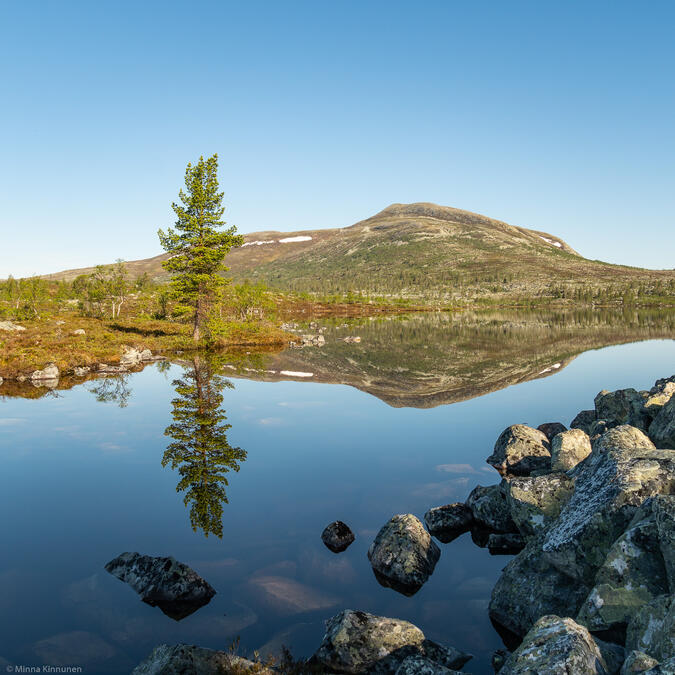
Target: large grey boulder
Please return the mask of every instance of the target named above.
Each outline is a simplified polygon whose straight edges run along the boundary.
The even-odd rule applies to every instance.
[[[548,614],[556,614],[562,616],[576,616],[580,607],[590,590],[589,586],[566,575],[553,565],[544,557],[541,549],[543,534],[529,541],[525,548],[507,564],[493,589],[489,606],[490,617],[507,643],[513,644],[515,635],[521,637],[527,633],[539,617]]]
[[[359,674],[364,673],[396,673],[401,664],[410,656],[421,656],[442,667],[450,669],[459,669],[472,657],[453,648],[444,647],[426,639],[422,631],[411,623],[398,619],[382,617],[363,612],[351,610],[344,610],[327,621],[325,634],[321,644],[310,661],[324,667],[326,672]]]
[[[597,419],[605,419],[612,426],[627,424],[645,430],[649,423],[649,417],[646,413],[644,407],[645,399],[639,392],[632,388],[611,391],[603,390],[597,394],[594,400]]]
[[[593,451],[596,454],[603,453],[610,449],[619,448],[624,448],[628,449],[637,447],[655,449],[656,447],[646,434],[635,427],[628,425],[622,425],[607,430],[602,434],[592,443]]]
[[[478,485],[474,488],[467,499],[466,504],[471,510],[474,522],[483,527],[496,532],[517,532],[516,525],[511,517],[506,495],[506,481],[502,483],[485,487]]]
[[[657,447],[664,448],[675,449],[675,397],[671,397],[669,401],[663,406],[649,427],[649,435]]]
[[[593,410],[584,410],[580,411],[570,424],[570,428],[578,428],[590,435],[591,426],[597,419],[594,408]]]
[[[671,593],[675,593],[675,495],[658,495],[652,501],[652,507],[655,519],[657,529],[660,548],[663,556],[669,586]]]
[[[645,604],[636,612],[628,626],[626,638],[626,649],[641,651],[660,661],[668,659],[675,655],[675,595],[669,594],[660,596]]]
[[[110,574],[127,583],[141,596],[142,601],[152,606],[158,606],[164,614],[176,620],[181,620],[209,602],[216,592],[206,581],[187,565],[177,561],[172,557],[154,557],[132,552],[126,552],[106,564],[105,568]]]
[[[398,514],[382,527],[368,551],[368,557],[376,577],[381,584],[406,595],[412,595],[418,591],[431,575],[440,556],[440,550],[420,521],[413,514]]]
[[[600,649],[591,635],[585,627],[579,625],[570,618],[563,618],[553,615],[548,615],[540,618],[526,635],[521,645],[510,655],[499,675],[564,675],[568,674],[583,675],[591,674],[606,675],[613,672],[605,661]]]
[[[228,653],[185,644],[169,645],[164,644],[155,648],[147,658],[132,671],[132,675],[233,675],[250,671],[260,675],[272,675],[273,671],[260,665],[238,656]]]
[[[661,553],[655,515],[653,511],[653,500],[647,500],[638,511],[628,528],[611,547],[605,561],[597,573],[594,587],[581,608],[577,620],[594,632],[613,637],[621,642],[624,638],[628,623],[641,606],[668,592],[668,585],[663,557]]]
[[[511,516],[521,534],[525,537],[531,537],[544,530],[558,517],[563,506],[570,498],[574,489],[574,483],[564,472],[533,477],[524,477],[514,478],[508,482],[506,487],[507,503]]]
[[[623,532],[645,499],[661,493],[668,494],[675,491],[675,453],[654,449],[650,441],[641,432],[639,441],[625,442],[634,435],[624,433],[625,427],[619,427],[608,432],[602,439],[602,451],[594,449],[591,456],[574,470],[575,488],[573,495],[563,508],[558,518],[544,534],[543,552],[547,559],[561,571],[578,580],[591,584],[596,572],[603,563],[613,543]]]
[[[590,454],[592,449],[589,435],[581,429],[576,428],[565,431],[556,435],[551,442],[551,467],[552,471],[568,471],[585,459]]]
[[[431,535],[435,537],[444,543],[448,543],[453,540],[462,533],[469,531],[473,523],[473,514],[471,508],[463,503],[454,503],[432,508],[424,514],[424,519],[425,523]]]
[[[528,475],[534,471],[550,470],[550,443],[545,434],[538,430],[522,424],[510,426],[502,432],[496,442],[493,453],[486,461],[503,475]]]

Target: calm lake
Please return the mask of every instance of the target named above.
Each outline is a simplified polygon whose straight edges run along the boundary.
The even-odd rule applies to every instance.
[[[80,384],[62,381],[55,392],[7,382],[0,386],[0,507],[4,515],[0,559],[0,665],[82,665],[84,673],[127,673],[158,644],[184,642],[226,650],[238,637],[240,654],[275,654],[286,644],[296,656],[309,656],[320,643],[325,620],[345,607],[410,620],[433,639],[475,654],[465,671],[491,674],[490,654],[503,644],[488,620],[487,607],[492,587],[509,556],[492,556],[465,535],[444,546],[434,574],[417,594],[408,598],[377,583],[365,553],[380,527],[395,513],[412,513],[421,518],[429,507],[465,499],[475,485],[497,483],[500,476],[484,463],[499,433],[511,423],[569,422],[602,389],[649,389],[656,379],[675,372],[675,313],[630,313],[421,315],[370,320],[320,320],[326,345],[289,349],[279,354],[227,354],[209,362],[182,355],[121,378],[95,379]],[[174,556],[199,572],[218,592],[210,603],[178,623],[141,601],[134,591],[102,569],[108,561],[125,551]],[[168,445],[195,427],[188,402],[198,389],[213,424],[203,455]],[[356,542],[342,554],[331,553],[319,539],[324,526],[340,518],[356,533]],[[298,333],[318,333],[303,324]]]

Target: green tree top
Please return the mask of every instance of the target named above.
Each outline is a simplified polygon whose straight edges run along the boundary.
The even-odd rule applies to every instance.
[[[235,226],[222,230],[226,223],[222,219],[224,208],[222,204],[223,192],[219,192],[217,174],[219,156],[215,154],[206,160],[201,156],[196,165],[188,164],[185,173],[185,192],[181,189],[179,193],[181,204],[173,203],[172,207],[177,217],[175,229],[169,228],[166,233],[160,229],[158,233],[162,247],[172,255],[163,264],[164,268],[174,274],[171,281],[174,294],[182,304],[190,306],[193,310],[193,337],[196,342],[201,337],[209,305],[220,293],[227,282],[219,273],[228,270],[223,263],[225,257],[230,250],[243,244],[243,236],[237,235]]]

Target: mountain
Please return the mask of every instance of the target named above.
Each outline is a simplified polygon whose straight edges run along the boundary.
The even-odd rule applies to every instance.
[[[589,285],[624,284],[628,281],[645,284],[663,282],[675,284],[675,272],[646,270],[585,259],[559,237],[548,233],[514,226],[475,213],[428,203],[392,204],[372,217],[345,228],[290,232],[264,231],[245,235],[245,245],[231,252],[226,261],[235,280],[261,281],[277,289],[326,294],[350,292],[414,298],[429,297],[448,299],[468,294],[538,294],[556,284]],[[163,255],[127,263],[131,276],[137,277],[145,273],[156,279],[167,278],[161,265],[168,255]],[[53,274],[50,278],[71,280],[79,274],[91,272],[92,267]]]

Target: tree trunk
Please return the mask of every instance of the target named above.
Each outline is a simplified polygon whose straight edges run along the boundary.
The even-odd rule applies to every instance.
[[[201,325],[201,298],[198,298],[196,302],[194,318],[193,331],[193,342],[198,343],[201,336],[200,323]]]

